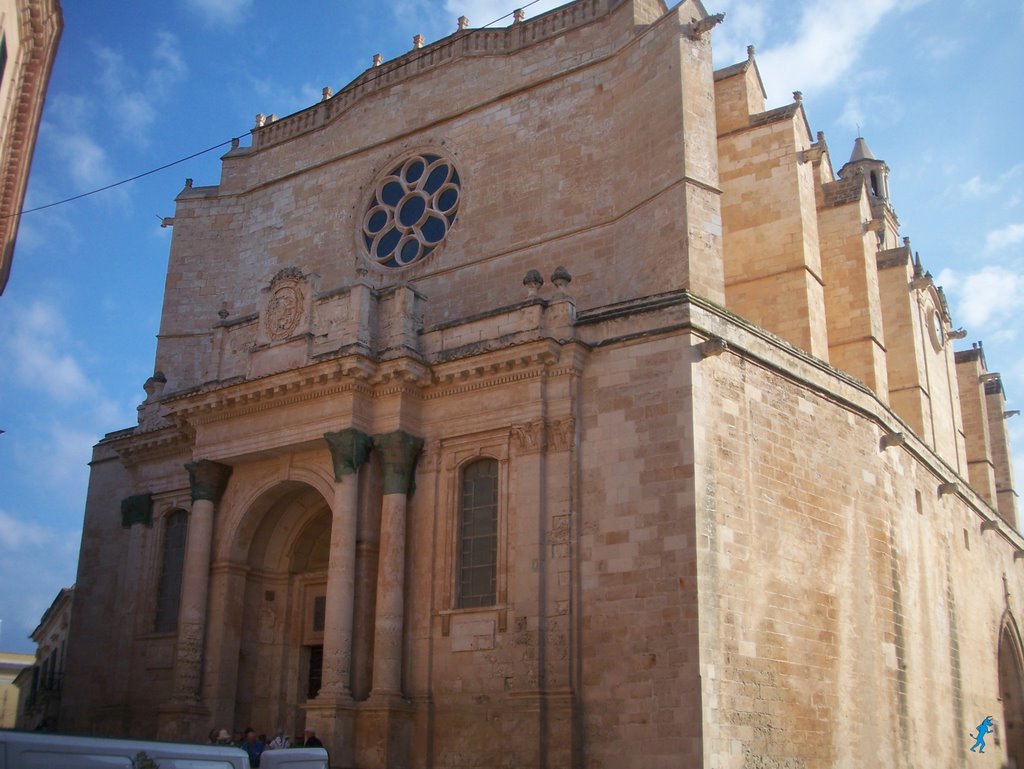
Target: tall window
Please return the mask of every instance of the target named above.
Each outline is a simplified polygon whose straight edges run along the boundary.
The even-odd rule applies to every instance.
[[[165,523],[162,566],[158,589],[155,625],[155,632],[176,632],[183,570],[188,519],[186,511],[179,510],[167,516]]]
[[[488,606],[496,603],[498,510],[498,461],[487,458],[475,461],[464,468],[461,481],[459,521],[458,572],[458,592],[457,605],[461,608]]]

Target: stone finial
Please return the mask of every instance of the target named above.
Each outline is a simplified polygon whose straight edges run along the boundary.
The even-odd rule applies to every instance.
[[[276,122],[278,118],[276,114],[272,113],[266,117],[266,123],[270,124]]]
[[[322,90],[322,100],[325,101],[329,99],[333,96],[333,90],[329,87],[325,86]]]
[[[753,60],[755,56],[755,45],[748,45],[746,49],[748,57],[748,60]]]
[[[193,186],[193,179],[191,178],[186,178],[184,184],[185,188],[190,190]]]
[[[525,19],[525,11],[521,9],[516,9],[513,13],[514,20],[513,23],[522,23]]]
[[[825,145],[825,135],[824,131],[820,130],[816,134],[816,139],[818,144]]]
[[[536,296],[544,281],[539,271],[535,269],[532,269],[528,271],[523,279],[523,283],[528,289],[530,299]]]
[[[238,137],[234,137],[231,141],[231,148],[236,150],[239,146],[240,140]]]
[[[255,120],[255,127],[259,128],[264,126],[266,123],[266,116],[262,113],[257,113]]]
[[[794,90],[793,95],[794,102],[802,102],[803,97],[802,92],[803,91],[795,91]]]
[[[167,382],[166,377],[163,372],[158,370],[150,377],[144,383],[143,388],[147,395],[147,401],[160,397]]]
[[[469,25],[469,20],[464,14],[458,18],[457,23],[457,29],[461,31],[467,29]]]
[[[413,45],[414,49],[419,49],[423,47],[425,42],[425,38],[422,34],[418,34],[413,37]]]
[[[562,266],[557,266],[551,276],[551,282],[560,290],[564,291],[564,288],[571,282],[572,278],[571,274]]]
[[[381,54],[378,53],[373,55],[373,66],[378,67],[382,64],[383,58]]]

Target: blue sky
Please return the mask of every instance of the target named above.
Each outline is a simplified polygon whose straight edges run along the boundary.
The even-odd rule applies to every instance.
[[[989,368],[1003,374],[1011,409],[1024,404],[1024,346],[1018,320],[1024,307],[1024,157],[1019,130],[1024,114],[1019,42],[1024,34],[1024,4],[1019,0],[786,0],[705,0],[709,12],[725,11],[726,21],[713,32],[717,67],[745,59],[746,44],[755,44],[771,107],[786,103],[801,89],[813,131],[824,130],[836,169],[847,159],[859,126],[874,152],[891,166],[890,193],[904,233],[947,293],[956,325],[970,332],[957,349],[983,339]],[[60,588],[74,582],[91,447],[105,432],[133,425],[144,382],[152,370],[171,230],[160,228],[160,217],[171,216],[185,176],[201,185],[218,183],[220,150],[105,193],[23,217],[10,282],[0,301],[0,443],[0,650],[29,651],[28,635]],[[322,86],[338,90],[369,66],[375,52],[389,59],[409,50],[418,32],[430,42],[450,33],[463,13],[475,27],[487,24],[517,7],[499,0],[343,0],[281,3],[268,0],[180,0],[157,3],[64,0],[65,27],[43,117],[26,204],[27,209],[106,185],[246,133],[259,113],[286,115],[319,100]],[[1010,420],[1017,447],[1017,479],[1024,477],[1024,416]],[[561,4],[543,0],[527,8],[528,17]]]

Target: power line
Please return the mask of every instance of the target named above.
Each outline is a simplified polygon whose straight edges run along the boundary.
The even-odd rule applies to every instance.
[[[255,129],[251,129],[240,136],[232,138],[205,149],[125,179],[88,191],[56,201],[12,214],[0,215],[0,220],[16,217],[62,205],[112,189],[162,171],[213,151],[232,143],[236,143],[243,137],[251,135]],[[477,29],[485,29],[541,1],[532,0],[515,10],[509,12]],[[419,55],[408,59],[389,71],[411,64],[438,49],[434,48]],[[476,29],[462,30],[450,40],[442,45],[441,48],[452,45]],[[372,82],[387,73],[381,72],[370,77],[363,81],[364,84]]]

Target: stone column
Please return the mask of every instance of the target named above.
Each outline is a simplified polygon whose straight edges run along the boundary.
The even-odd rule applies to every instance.
[[[201,669],[205,631],[215,508],[223,494],[232,470],[229,466],[206,460],[186,464],[190,479],[192,503],[188,524],[186,551],[184,560],[179,613],[174,695],[174,699],[198,703],[200,697]]]
[[[232,467],[207,460],[185,464],[190,479],[192,504],[189,520],[180,599],[172,702],[162,708],[158,735],[163,739],[192,739],[201,736],[199,719],[202,715],[200,692],[205,635],[215,507],[221,499],[232,471]]]
[[[421,439],[400,430],[387,434],[374,436],[374,445],[380,453],[383,476],[383,489],[380,550],[378,569],[371,701],[401,697],[404,600],[406,511],[408,496],[411,490],[416,460],[423,444]]]
[[[337,432],[326,433],[324,437],[331,452],[335,481],[325,615],[322,684],[318,699],[339,699],[351,702],[350,678],[351,674],[358,504],[358,470],[367,458],[372,442],[369,436],[353,427]]]

